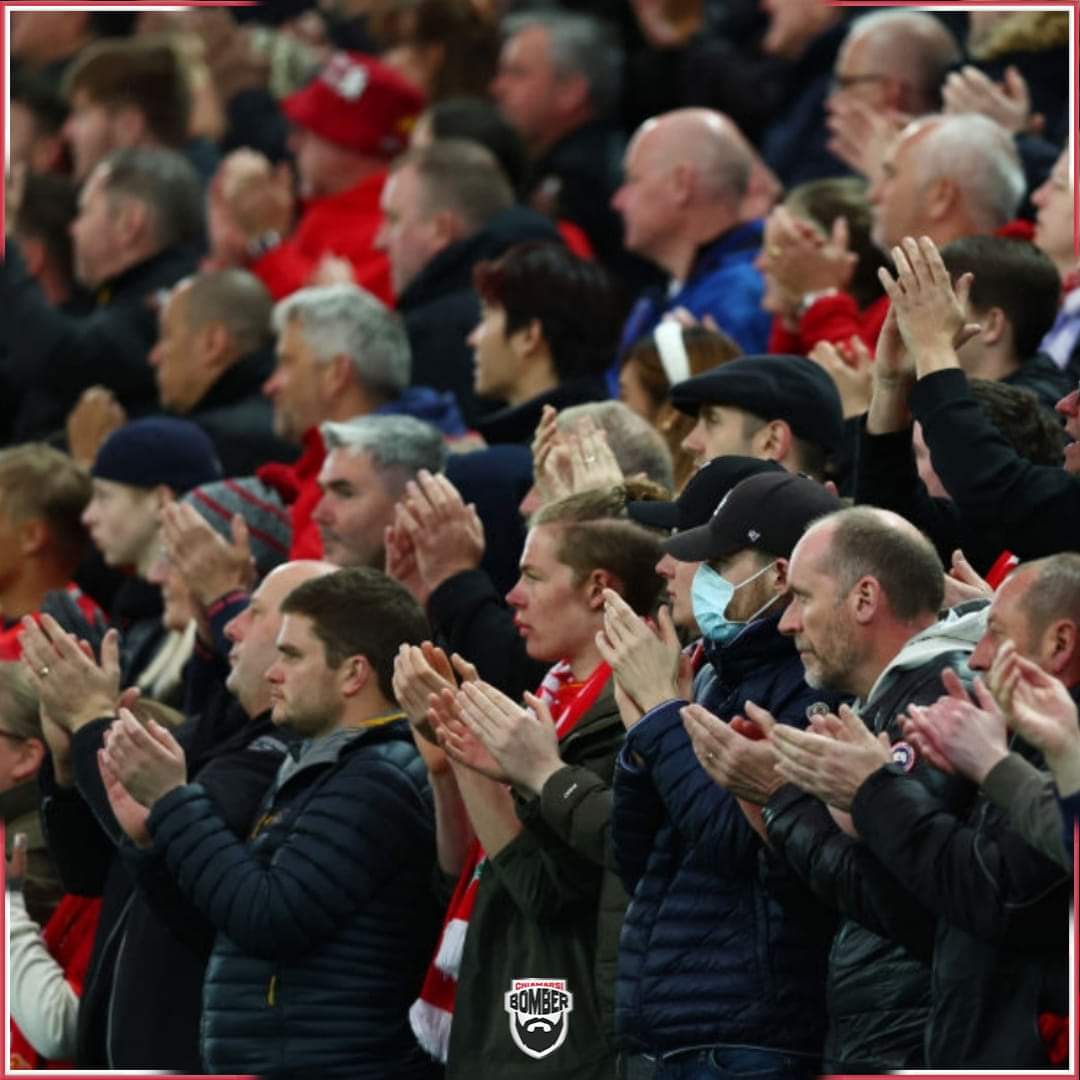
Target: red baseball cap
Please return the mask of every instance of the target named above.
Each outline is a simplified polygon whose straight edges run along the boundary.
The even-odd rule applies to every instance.
[[[391,158],[406,148],[412,126],[425,104],[424,94],[397,71],[362,53],[339,51],[333,55],[310,83],[283,100],[282,109],[291,122],[337,145],[356,152]]]

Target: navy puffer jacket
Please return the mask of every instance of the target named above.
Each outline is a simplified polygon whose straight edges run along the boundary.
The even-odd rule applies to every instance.
[[[616,998],[616,1030],[623,1049],[658,1053],[728,1043],[749,1044],[810,1055],[820,1054],[824,1030],[824,977],[828,939],[819,923],[779,904],[762,883],[757,862],[761,844],[731,795],[713,782],[698,763],[678,712],[684,701],[672,701],[654,709],[630,730],[615,778],[613,847],[621,876],[632,897],[621,937]],[[823,700],[832,710],[838,699],[806,686],[802,664],[790,640],[779,635],[776,617],[753,623],[725,648],[706,647],[710,663],[699,675],[694,698],[726,721],[742,711],[748,699],[768,709],[779,721],[805,727],[808,706]]]
[[[402,720],[379,727],[340,733],[305,745],[298,762],[287,758],[247,844],[230,835],[198,783],[176,789],[153,805],[149,830],[183,889],[219,931],[204,983],[203,1058],[212,1072],[256,1074],[268,1077],[347,1077],[351,1080],[418,1080],[432,1076],[432,1066],[413,1039],[406,1017],[433,948],[438,916],[429,887],[434,861],[433,813],[425,768]]]

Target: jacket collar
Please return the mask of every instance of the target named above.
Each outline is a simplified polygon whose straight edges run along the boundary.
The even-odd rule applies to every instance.
[[[526,443],[530,441],[540,419],[545,404],[551,404],[558,410],[580,403],[605,400],[609,396],[605,386],[599,378],[580,378],[566,381],[539,395],[516,406],[508,406],[476,421],[476,428],[489,444],[502,443]]]

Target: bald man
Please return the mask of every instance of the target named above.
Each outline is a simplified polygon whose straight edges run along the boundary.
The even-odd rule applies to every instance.
[[[752,264],[761,243],[761,222],[746,218],[762,201],[755,201],[755,189],[766,172],[737,127],[728,118],[710,109],[679,109],[645,121],[633,136],[624,159],[624,181],[611,202],[623,217],[625,247],[663,269],[670,281],[663,300],[649,293],[639,298],[624,328],[621,344],[623,352],[652,330],[667,311],[681,306],[699,319],[709,314],[747,353],[765,352],[770,319],[761,308],[763,280]]]

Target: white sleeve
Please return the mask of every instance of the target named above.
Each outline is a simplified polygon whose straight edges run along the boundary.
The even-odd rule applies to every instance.
[[[66,980],[63,970],[49,952],[38,926],[28,915],[21,892],[9,892],[7,896],[10,961],[9,999],[11,1016],[33,1048],[47,1060],[62,1060],[74,1058],[75,1053],[79,998]]]

